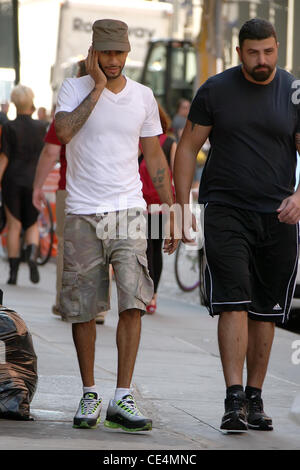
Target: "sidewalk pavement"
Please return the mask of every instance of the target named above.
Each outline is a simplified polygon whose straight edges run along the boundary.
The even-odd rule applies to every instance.
[[[266,412],[273,417],[274,432],[250,431],[246,434],[224,435],[219,431],[220,420],[224,411],[224,383],[217,342],[217,319],[210,318],[205,309],[192,302],[188,304],[186,295],[182,295],[172,280],[174,258],[164,257],[165,265],[159,293],[158,312],[153,316],[145,315],[143,319],[142,337],[133,380],[134,390],[139,406],[144,413],[153,419],[153,432],[132,434],[109,430],[103,426],[108,400],[113,397],[115,387],[117,355],[115,340],[117,317],[115,284],[112,289],[112,309],[108,314],[104,325],[97,325],[96,365],[95,369],[96,383],[103,398],[102,422],[97,430],[80,430],[72,428],[72,420],[80,399],[82,390],[76,355],[73,344],[70,325],[51,313],[55,297],[55,264],[51,262],[40,268],[41,282],[37,285],[30,284],[27,266],[21,265],[17,287],[5,285],[8,274],[8,266],[4,260],[0,260],[0,287],[4,292],[4,305],[17,311],[25,321],[31,334],[38,359],[38,386],[31,405],[31,413],[36,421],[24,422],[0,420],[0,449],[17,449],[36,450],[40,449],[99,450],[174,450],[285,449],[300,449],[300,413],[298,400],[300,392],[300,365],[293,364],[292,359],[294,341],[299,340],[299,335],[277,328],[269,370],[265,383],[263,396]]]

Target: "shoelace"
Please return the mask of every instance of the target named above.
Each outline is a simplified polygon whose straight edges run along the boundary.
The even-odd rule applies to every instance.
[[[233,396],[227,399],[228,401],[227,403],[229,404],[230,402],[230,409],[234,411],[240,411],[243,407],[244,409],[245,404],[246,403],[242,402],[240,398],[235,396]]]
[[[257,397],[253,398],[251,397],[249,400],[249,409],[250,407],[252,411],[257,412],[263,412],[263,407],[261,398]]]
[[[97,400],[93,399],[82,398],[81,403],[81,410],[82,414],[93,414],[95,410],[99,405],[101,402],[101,400]]]
[[[133,412],[133,414],[138,415],[142,415],[137,407],[136,403],[134,399],[130,394],[129,396],[124,399],[120,400],[121,404],[123,404]]]

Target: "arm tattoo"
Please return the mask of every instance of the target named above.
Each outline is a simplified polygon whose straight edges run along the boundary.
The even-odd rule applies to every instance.
[[[295,138],[296,147],[299,153],[300,153],[300,133],[296,133]]]
[[[155,189],[158,189],[164,186],[165,168],[161,168],[157,170],[156,176],[154,176],[152,180],[154,185]]]
[[[87,96],[77,108],[71,112],[58,112],[55,117],[56,124],[59,128],[60,123],[63,128],[64,128],[73,136],[80,130],[87,120],[94,108],[98,100],[93,96],[94,88],[91,93]]]

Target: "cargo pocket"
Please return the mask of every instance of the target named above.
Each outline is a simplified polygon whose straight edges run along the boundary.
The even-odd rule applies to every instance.
[[[138,263],[141,267],[140,274],[137,287],[136,298],[140,299],[146,306],[150,302],[153,296],[154,290],[153,286],[153,282],[150,276],[147,265],[147,256],[140,254],[136,254]]]
[[[80,312],[80,294],[78,284],[78,276],[76,272],[64,271],[62,277],[62,286],[60,300],[60,304],[62,312],[68,317],[71,316],[78,316]]]

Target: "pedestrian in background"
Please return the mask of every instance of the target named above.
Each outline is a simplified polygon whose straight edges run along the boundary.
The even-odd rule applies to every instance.
[[[65,213],[66,183],[66,166],[65,145],[62,145],[57,137],[53,119],[44,140],[45,142],[37,165],[33,187],[33,204],[40,212],[45,202],[45,195],[42,189],[47,177],[52,170],[55,164],[59,161],[60,165],[60,176],[56,193],[56,234],[58,242],[56,264],[57,268],[56,275],[56,301],[52,310],[54,314],[61,315],[59,308],[59,302],[61,286],[63,265],[63,237]],[[87,75],[85,71],[82,75],[79,67],[77,76]]]
[[[1,103],[0,120],[0,129],[2,125],[9,121],[9,119],[7,115],[9,108],[9,103],[7,102],[3,102],[5,103]]]
[[[157,137],[162,132],[156,102],[150,89],[124,76],[122,72],[130,48],[127,25],[119,20],[97,20],[93,25],[93,42],[86,61],[87,77],[65,79],[58,95],[55,119],[55,128],[59,140],[66,145],[67,167],[67,184],[66,215],[64,237],[64,266],[60,306],[65,319],[72,323],[72,329],[83,385],[83,395],[73,421],[74,427],[96,427],[100,420],[102,402],[94,377],[95,341],[96,337],[95,318],[98,312],[109,308],[109,263],[113,266],[118,294],[119,319],[117,330],[118,365],[117,382],[114,399],[109,402],[104,426],[132,431],[146,431],[152,429],[152,420],[143,416],[138,409],[130,387],[140,339],[141,317],[153,295],[153,284],[147,269],[146,248],[147,244],[143,217],[144,203],[138,169],[138,146],[140,138],[148,168],[163,202],[172,205],[172,195],[168,167]],[[165,249],[170,253],[176,249],[172,219],[169,239],[165,240]],[[115,230],[120,230],[125,218],[127,234],[116,238]],[[104,230],[111,220],[115,221],[111,233]],[[136,223],[137,233],[131,235],[130,228]]]
[[[149,272],[154,284],[154,293],[152,299],[146,308],[148,314],[155,314],[157,307],[157,295],[158,287],[162,272],[163,266],[163,260],[162,247],[164,238],[163,227],[163,212],[157,210],[157,205],[162,205],[159,196],[153,184],[150,176],[142,152],[139,158],[139,168],[142,184],[143,182],[143,196],[147,204],[147,256]],[[175,139],[169,135],[171,120],[161,105],[158,102],[160,120],[163,132],[159,138],[162,149],[169,165],[171,179],[177,145]],[[175,200],[174,188],[172,185],[173,193],[174,202]]]
[[[56,193],[56,204],[55,208],[56,212],[56,226],[55,233],[58,241],[56,263],[56,302],[52,309],[53,313],[57,315],[61,315],[59,308],[59,299],[61,287],[63,256],[63,234],[65,214],[65,200],[66,196],[65,183],[66,161],[65,156],[65,146],[60,144],[55,132],[54,121],[52,121],[44,140],[45,143],[40,156],[35,175],[33,186],[33,204],[40,212],[42,209],[44,204],[46,204],[46,198],[42,188],[48,175],[53,169],[54,166],[59,160],[60,164],[60,176]]]
[[[26,259],[29,265],[31,282],[39,283],[39,274],[36,261],[38,253],[39,239],[39,231],[37,222],[38,212],[32,203],[33,180],[38,159],[43,146],[44,128],[40,121],[32,119],[32,114],[35,109],[33,102],[34,96],[32,89],[22,85],[17,85],[11,92],[11,101],[16,105],[17,116],[15,120],[7,122],[2,129],[0,163],[0,179],[2,186],[2,198],[5,210],[7,222],[7,246],[10,271],[8,284],[16,284],[20,260],[20,237],[22,229],[25,233],[24,237],[26,248]]]
[[[60,161],[60,178],[58,184],[58,188],[56,192],[56,234],[58,242],[56,264],[57,268],[56,275],[56,302],[52,309],[53,313],[57,315],[61,315],[60,306],[60,296],[62,280],[63,264],[63,238],[65,218],[66,181],[66,172],[67,164],[65,152],[65,145],[62,145],[57,137],[53,120],[45,137],[45,144],[42,150],[37,167],[33,187],[33,204],[40,212],[45,201],[45,195],[42,189],[47,177],[57,162]],[[85,64],[84,60],[78,62],[78,70],[77,77],[86,76]],[[96,323],[104,324],[107,311],[97,313],[96,319]]]
[[[3,124],[4,124],[9,121],[7,114],[8,112],[9,107],[9,103],[5,102],[6,103],[1,103],[0,120],[0,152],[1,150],[1,138],[2,128]]]
[[[45,132],[48,130],[50,122],[49,123],[49,119],[46,108],[44,107],[39,107],[37,111],[38,120],[43,124],[45,128]]]
[[[184,98],[181,98],[178,102],[175,116],[173,118],[171,127],[177,142],[179,141],[186,123],[190,108],[190,101]]]
[[[298,257],[298,224],[300,217],[300,188],[295,191],[296,150],[300,148],[300,111],[293,98],[295,77],[277,66],[278,46],[276,31],[270,22],[257,18],[246,22],[240,31],[238,53],[242,64],[210,78],[200,88],[192,104],[187,123],[176,154],[174,175],[177,202],[182,206],[188,203],[196,155],[209,136],[211,148],[202,176],[198,202],[205,204],[204,227],[206,260],[205,283],[208,308],[211,316],[219,315],[218,330],[219,347],[226,386],[225,412],[221,424],[222,431],[273,430],[272,419],[265,414],[262,399],[262,389],[268,365],[276,323],[283,324],[288,320],[297,271]],[[243,368],[247,360],[247,381],[245,390],[243,386]],[[182,240],[188,241],[189,226],[188,222]]]

